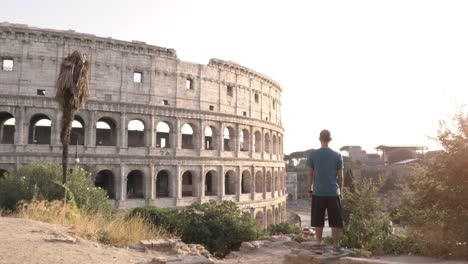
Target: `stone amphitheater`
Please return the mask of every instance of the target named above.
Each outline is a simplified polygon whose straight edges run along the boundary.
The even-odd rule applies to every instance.
[[[0,23],[0,57],[1,61],[0,84],[0,174],[14,170],[23,165],[34,162],[59,163],[61,158],[60,128],[61,114],[55,101],[55,84],[62,59],[75,50],[85,53],[90,63],[90,96],[86,105],[77,115],[73,123],[71,147],[70,163],[78,162],[89,170],[97,186],[105,189],[115,206],[122,209],[148,205],[163,207],[184,207],[196,202],[233,200],[257,219],[258,226],[264,228],[271,224],[285,221],[286,210],[285,181],[285,164],[283,160],[283,131],[281,117],[281,86],[266,76],[233,62],[213,59],[206,65],[185,62],[178,59],[175,50],[154,46],[138,41],[129,42],[74,32],[35,28],[20,24]]]

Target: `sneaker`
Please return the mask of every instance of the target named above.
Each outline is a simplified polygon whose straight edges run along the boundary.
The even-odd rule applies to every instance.
[[[339,255],[345,253],[345,252],[344,248],[338,245],[339,246],[335,246],[333,249],[333,254],[335,255]]]
[[[316,254],[321,254],[319,255],[323,254],[323,244],[314,244],[312,247],[312,251]]]

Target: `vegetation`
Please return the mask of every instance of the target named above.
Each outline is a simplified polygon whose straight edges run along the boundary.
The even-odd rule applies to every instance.
[[[254,240],[258,237],[259,233],[256,227],[255,221],[248,213],[242,212],[234,202],[228,200],[218,205],[214,200],[203,204],[194,204],[179,212],[174,210],[153,207],[135,208],[129,215],[141,215],[147,219],[154,225],[160,227],[166,227],[170,230],[175,230],[179,234],[185,243],[195,243],[204,245],[214,256],[223,257],[233,250],[238,250],[242,242]]]
[[[42,200],[50,201],[63,199],[64,195],[64,189],[68,189],[74,197],[77,207],[84,211],[89,211],[90,213],[97,212],[104,214],[109,214],[113,213],[114,209],[109,203],[104,190],[95,187],[88,172],[78,168],[74,169],[69,176],[69,181],[65,187],[61,184],[62,168],[56,165],[34,163],[30,165],[23,167],[14,172],[10,173],[0,180],[0,209],[15,211],[17,204],[21,201]]]
[[[345,224],[343,229],[342,240],[343,245],[349,248],[354,248],[365,251],[369,251],[374,254],[398,254],[417,251],[416,247],[412,241],[403,236],[398,236],[392,233],[392,228],[389,213],[386,211],[387,207],[387,201],[379,195],[379,191],[384,181],[382,178],[378,183],[369,178],[363,178],[354,183],[354,191],[345,190],[345,198],[343,201],[343,216]]]
[[[455,128],[451,130],[446,122],[441,124],[437,139],[444,149],[442,153],[417,170],[415,174],[408,182],[406,186],[406,196],[395,215],[402,225],[406,226],[410,236],[417,241],[423,254],[427,255],[442,256],[468,259],[468,158],[468,116],[458,113],[454,118]]]
[[[286,223],[281,223],[279,224],[275,224],[271,225],[268,229],[269,234],[272,235],[281,235],[279,234],[287,235],[291,234],[292,235],[297,235],[302,234],[302,229],[297,225],[293,225]]]

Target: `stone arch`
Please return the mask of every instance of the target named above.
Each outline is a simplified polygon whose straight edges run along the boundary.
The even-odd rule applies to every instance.
[[[224,180],[225,188],[225,195],[235,195],[236,193],[236,173],[232,170],[230,170],[225,173],[225,182]]]
[[[72,123],[72,128],[70,136],[70,145],[84,145],[85,139],[85,124],[84,120],[81,116],[77,115],[75,115],[74,120]]]
[[[247,129],[243,129],[241,130],[240,141],[240,151],[249,151],[249,131]]]
[[[261,171],[257,171],[255,175],[255,192],[258,193],[263,193],[264,189],[264,176],[262,172]]]
[[[267,211],[267,220],[266,218],[267,222],[267,227],[269,227],[272,223],[273,218],[272,215],[272,211],[273,210],[269,209]]]
[[[0,144],[14,144],[15,129],[15,125],[16,121],[14,117],[11,113],[5,112],[0,112]]]
[[[269,170],[266,174],[266,192],[272,192],[272,176],[270,171]]]
[[[29,126],[29,130],[28,143],[31,144],[50,144],[51,142],[51,129],[52,123],[50,119],[47,115],[43,114],[36,114],[31,117]]]
[[[138,170],[132,170],[127,176],[127,198],[129,199],[133,199],[144,198],[143,184],[144,182],[144,175],[142,171]]]
[[[156,196],[157,198],[166,197],[170,197],[170,185],[171,187],[170,180],[170,172],[167,170],[162,170],[157,173],[156,180]]]
[[[212,196],[217,195],[218,192],[217,189],[218,184],[216,183],[218,182],[217,177],[217,172],[214,170],[209,170],[205,175],[205,196]]]
[[[278,146],[277,137],[274,133],[273,135],[273,148],[272,152],[275,156],[278,152]]]
[[[0,179],[4,178],[9,172],[8,171],[4,169],[0,169]]]
[[[194,173],[191,171],[185,171],[182,175],[182,196],[185,197],[193,197],[195,196],[194,183],[193,185],[194,179]]]
[[[170,148],[171,146],[171,141],[170,134],[172,130],[171,129],[170,123],[165,121],[159,121],[156,127],[156,147],[161,148]]]
[[[263,220],[263,213],[262,211],[258,211],[255,216],[257,229],[262,230],[264,229]]]
[[[195,132],[195,130],[193,125],[189,123],[185,123],[182,127],[181,129],[182,135],[182,143],[181,145],[182,149],[194,149],[195,141],[195,136],[194,138]]]
[[[96,145],[99,146],[116,146],[117,144],[117,128],[115,120],[109,117],[101,117],[96,123]]]
[[[234,151],[235,149],[235,132],[234,128],[228,126],[224,128],[223,133],[223,137],[224,151]]]
[[[269,133],[265,133],[264,140],[265,140],[264,144],[264,148],[266,153],[270,153],[270,137]]]
[[[207,150],[214,150],[218,148],[218,132],[215,126],[211,125],[209,125],[205,127],[204,132],[204,148]]]
[[[133,119],[128,122],[127,129],[128,130],[127,137],[128,147],[144,147],[145,145],[145,125],[143,121],[139,119]]]
[[[245,170],[242,172],[241,179],[241,193],[245,194],[246,193],[250,193],[251,191],[251,174],[249,170]]]
[[[95,175],[94,184],[97,187],[101,188],[106,191],[107,195],[109,199],[113,199],[115,198],[114,175],[112,171],[110,170],[101,170]]]
[[[257,130],[254,134],[254,150],[256,153],[260,153],[261,151],[261,144],[262,140],[261,137],[261,133],[258,131]]]

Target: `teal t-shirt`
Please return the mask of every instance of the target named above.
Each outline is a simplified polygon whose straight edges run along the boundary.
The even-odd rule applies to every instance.
[[[338,180],[337,170],[343,169],[343,161],[341,153],[336,152],[329,148],[320,148],[320,149],[313,151],[308,158],[307,163],[308,166],[313,169],[314,173],[313,182],[313,194],[317,196],[336,196],[340,195],[340,191],[339,187]]]

